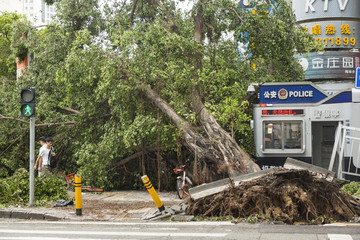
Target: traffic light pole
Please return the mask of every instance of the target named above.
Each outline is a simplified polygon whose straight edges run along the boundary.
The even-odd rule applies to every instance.
[[[35,183],[34,185],[35,179],[34,172],[35,152],[35,117],[30,117],[30,149],[29,159],[30,157],[29,166],[29,190],[29,204],[30,206],[34,206],[34,192]]]

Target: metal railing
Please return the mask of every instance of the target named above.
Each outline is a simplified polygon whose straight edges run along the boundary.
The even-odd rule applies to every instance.
[[[346,175],[360,177],[360,128],[351,127],[349,126],[344,126],[340,121],[336,131],[335,137],[335,141],[331,157],[329,168],[330,171],[333,171],[334,165],[336,161],[336,156],[338,153],[338,162],[337,177],[344,180]],[[345,155],[345,148],[346,150],[346,158]]]

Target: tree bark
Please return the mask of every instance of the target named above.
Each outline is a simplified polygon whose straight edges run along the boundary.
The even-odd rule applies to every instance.
[[[260,170],[259,166],[252,161],[249,155],[242,150],[236,142],[220,125],[213,116],[207,110],[201,99],[198,89],[196,85],[192,85],[191,92],[192,106],[198,117],[214,149],[221,156],[218,156],[219,161],[217,165],[223,164],[229,176],[235,176],[243,173],[254,172]],[[203,16],[203,5],[207,0],[198,0],[199,5],[197,13],[194,18],[195,31],[194,32],[194,40],[202,44],[203,42],[203,27],[206,25]],[[194,62],[195,66],[195,72],[200,71],[202,67],[201,61],[203,57],[199,51],[195,56]],[[199,75],[196,72],[196,77]]]
[[[130,16],[130,21],[131,25],[133,25],[134,19],[134,14],[137,6],[138,0],[134,0],[133,8],[132,8]]]
[[[235,176],[244,173],[249,173],[259,171],[260,169],[258,165],[252,161],[251,157],[241,149],[234,139],[221,127],[213,116],[207,112],[206,108],[200,100],[199,96],[193,91],[192,96],[193,102],[193,106],[197,113],[205,131],[206,137],[205,137],[195,130],[187,121],[177,114],[173,108],[152,89],[143,85],[142,89],[144,93],[164,114],[168,116],[173,123],[181,130],[184,140],[184,145],[192,152],[203,166],[199,183],[206,182],[216,179],[216,175],[227,173],[230,176]],[[211,172],[205,171],[209,169],[216,170]]]
[[[148,86],[140,86],[146,97],[152,101],[177,127],[182,133],[184,141],[184,145],[195,155],[196,163],[194,167],[194,178],[200,179],[196,183],[208,182],[217,179],[219,175],[226,176],[233,176],[245,173],[255,172],[260,170],[259,166],[253,162],[250,156],[242,150],[235,140],[223,129],[213,116],[207,110],[201,99],[199,90],[195,84],[191,84],[191,92],[192,106],[197,115],[199,121],[203,128],[203,135],[188,122],[176,113],[174,109],[152,89]],[[206,0],[198,0],[197,12],[194,18],[194,40],[203,45],[203,29],[206,25],[203,16],[203,4],[206,4]],[[198,71],[201,71],[203,56],[200,51],[194,54],[194,65],[195,69],[193,78],[198,78]]]

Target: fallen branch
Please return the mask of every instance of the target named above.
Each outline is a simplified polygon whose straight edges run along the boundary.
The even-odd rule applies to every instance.
[[[71,122],[63,122],[51,123],[39,124],[35,124],[36,127],[51,126],[67,125],[74,125],[78,123],[74,121],[69,121]]]
[[[79,114],[81,113],[77,110],[66,107],[63,108],[58,106],[56,107],[62,110],[63,110],[77,114]]]
[[[35,124],[36,127],[50,126],[67,125],[74,125],[78,123],[74,121],[69,121],[71,122],[63,122],[49,123],[39,124]],[[6,119],[11,120],[18,121],[22,123],[29,124],[29,121],[24,120],[11,117],[6,117],[0,114],[0,119]]]
[[[6,117],[2,115],[0,115],[0,119],[5,119],[18,121],[24,123],[29,124],[29,122],[24,120],[11,117]]]
[[[112,169],[114,169],[123,165],[124,165],[134,159],[141,157],[143,152],[141,151],[138,152],[126,158],[121,160],[121,161],[114,164]],[[156,151],[153,149],[145,149],[144,154],[152,151]]]

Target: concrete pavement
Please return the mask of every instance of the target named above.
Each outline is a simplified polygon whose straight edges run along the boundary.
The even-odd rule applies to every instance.
[[[93,193],[83,192],[82,194],[83,206],[83,216],[76,216],[75,211],[75,206],[59,207],[11,207],[3,209],[0,209],[0,218],[30,219],[43,220],[64,220],[87,221],[123,221],[140,220],[142,215],[155,208],[156,210],[156,205],[154,204],[150,195],[147,191],[118,191],[114,192]],[[178,199],[175,192],[158,192],[160,198],[166,207],[181,203],[181,199]],[[74,192],[69,192],[70,197],[74,197]]]

